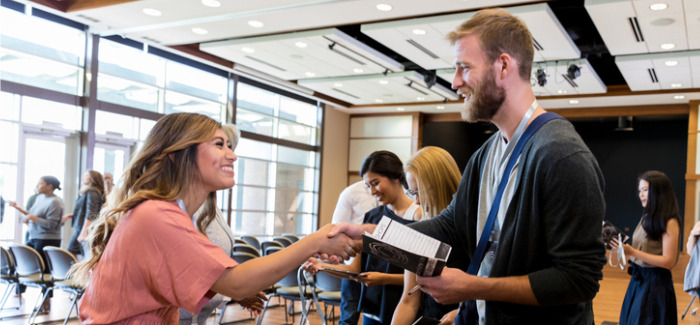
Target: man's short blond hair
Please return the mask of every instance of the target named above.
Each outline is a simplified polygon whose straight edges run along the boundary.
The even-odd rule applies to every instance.
[[[447,39],[454,45],[459,40],[467,36],[474,35],[478,37],[480,44],[484,51],[487,59],[492,63],[503,53],[507,53],[516,59],[519,67],[518,71],[521,78],[525,80],[530,80],[533,59],[534,57],[534,47],[532,35],[523,21],[503,9],[485,9],[478,12],[470,19],[459,26],[447,35]]]

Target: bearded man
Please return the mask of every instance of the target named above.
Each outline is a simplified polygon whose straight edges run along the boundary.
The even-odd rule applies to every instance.
[[[446,315],[441,324],[569,324],[593,325],[592,300],[598,291],[605,259],[605,248],[600,237],[605,208],[603,195],[604,179],[595,158],[568,121],[558,118],[545,122],[526,142],[510,173],[503,173],[514,147],[529,125],[546,111],[537,103],[530,81],[534,48],[531,34],[523,22],[502,9],[487,9],[479,12],[447,36],[454,46],[456,71],[452,86],[465,100],[462,116],[465,121],[490,121],[500,129],[470,158],[457,192],[448,208],[432,219],[415,223],[411,227],[451,245],[451,267],[446,267],[438,277],[417,277],[422,290],[443,305],[467,301],[460,310]],[[484,237],[488,243],[482,260],[474,255],[497,192],[503,193],[496,208],[492,231]],[[329,236],[340,231],[355,237],[365,231],[373,231],[372,226],[341,224]],[[473,259],[479,272],[471,274],[464,272]],[[497,191],[501,178],[505,183],[504,190]]]

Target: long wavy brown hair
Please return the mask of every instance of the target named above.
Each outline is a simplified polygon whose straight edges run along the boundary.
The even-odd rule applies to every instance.
[[[90,184],[83,186],[79,191],[80,196],[89,190],[93,190],[97,191],[100,195],[102,202],[105,202],[106,198],[104,179],[101,173],[93,170],[86,171],[90,176]]]
[[[90,272],[98,263],[115,228],[125,214],[146,200],[174,201],[182,197],[192,184],[200,180],[201,176],[197,162],[197,151],[198,145],[210,140],[221,126],[218,122],[204,115],[189,113],[177,113],[164,116],[156,124],[150,132],[143,147],[130,164],[123,176],[123,185],[114,188],[110,196],[110,206],[90,227],[88,239],[92,255],[90,259],[75,265],[71,271],[72,282],[81,285],[87,284]],[[204,203],[204,207],[197,223],[198,228],[204,235],[208,225],[215,218],[216,193],[211,192]]]

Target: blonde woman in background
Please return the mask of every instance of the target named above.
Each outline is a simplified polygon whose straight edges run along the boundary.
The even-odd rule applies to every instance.
[[[409,194],[413,196],[416,203],[420,205],[423,211],[423,220],[429,219],[437,215],[448,206],[457,190],[461,177],[460,171],[454,159],[447,151],[438,147],[429,146],[420,150],[407,161],[405,168]],[[441,319],[444,315],[457,308],[457,305],[446,305],[438,304],[433,298],[419,290],[409,293],[416,285],[416,274],[405,270],[403,293],[394,313],[392,325],[412,324],[420,316],[436,319]]]
[[[215,219],[216,191],[234,186],[233,162],[237,159],[225,134],[218,122],[201,114],[177,113],[163,116],[151,130],[142,149],[131,162],[124,175],[122,185],[112,190],[117,193],[116,208],[102,215],[91,228],[89,239],[92,255],[90,259],[74,266],[73,279],[89,283],[79,305],[80,321],[85,324],[177,323],[179,306],[195,314],[217,293],[239,300],[253,295],[275,283],[296,268],[311,255],[318,253],[338,256],[344,260],[354,253],[357,243],[347,237],[328,238],[332,225],[324,227],[272,256],[261,257],[239,265],[205,236],[207,227]],[[205,209],[197,220],[198,230],[194,226],[192,216],[203,204]]]

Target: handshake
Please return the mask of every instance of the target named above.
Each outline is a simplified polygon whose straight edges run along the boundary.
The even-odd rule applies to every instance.
[[[362,225],[347,223],[343,223],[336,225],[330,224],[325,226],[315,233],[308,236],[319,236],[318,240],[319,246],[315,257],[325,260],[333,264],[337,264],[354,256],[362,250],[362,235],[366,232],[372,233],[377,226],[373,224],[362,224]]]

